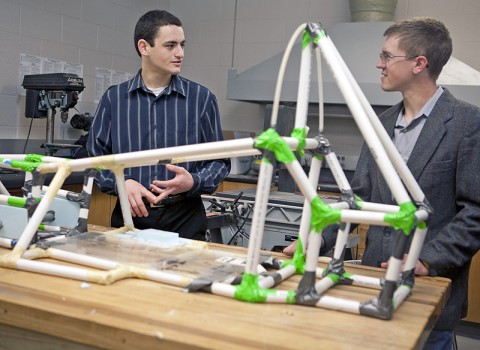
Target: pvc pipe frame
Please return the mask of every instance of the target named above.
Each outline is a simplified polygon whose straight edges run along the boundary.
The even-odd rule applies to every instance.
[[[182,146],[65,161],[49,158],[36,168],[39,173],[56,173],[49,187],[12,252],[0,258],[0,266],[107,284],[122,278],[132,277],[145,278],[182,287],[186,287],[192,280],[163,272],[135,268],[130,266],[122,266],[114,262],[73,253],[66,253],[50,248],[45,251],[27,250],[38,226],[64,181],[72,171],[78,171],[90,168],[110,169],[115,173],[125,224],[125,231],[134,227],[128,204],[123,169],[129,167],[183,162],[192,160],[215,159],[260,154],[252,138]],[[415,199],[424,200],[421,191],[394,148],[389,147],[388,137],[380,132],[380,126],[372,121],[372,111],[329,37],[325,35],[319,38],[315,53],[321,51],[368,145],[377,151],[377,163],[388,184],[397,203],[410,202],[410,198],[397,173],[396,167],[401,168],[400,174],[414,194]],[[261,164],[256,196],[256,201],[247,255],[246,274],[256,275],[267,209],[273,166],[264,157]],[[301,82],[298,105],[302,107],[296,115],[296,127],[305,127],[308,104],[310,57],[314,45],[311,41],[302,55]],[[320,171],[318,163],[310,179],[305,174],[298,160],[285,164],[308,203],[317,198],[316,185]],[[384,219],[384,212],[341,209],[341,222],[352,223],[364,223],[388,226]],[[276,126],[281,87],[288,57],[296,37],[306,29],[306,23],[298,27],[289,43],[281,65],[275,95],[274,107],[272,111],[272,129]],[[360,313],[360,302],[325,296],[321,296],[315,306],[356,313]],[[81,268],[67,267],[31,260],[45,256],[106,270],[93,273]],[[225,283],[214,282],[211,286],[212,293],[236,298],[236,287]],[[335,178],[342,188],[350,186],[336,158],[332,156],[327,159],[335,172]],[[310,239],[313,248],[309,250],[307,259],[310,265],[317,265],[312,256],[317,256],[321,232],[313,232]],[[289,291],[270,291],[265,298],[267,302],[289,302]],[[413,243],[413,253],[409,266],[418,259],[426,228]],[[325,278],[315,285],[316,290],[322,292],[336,284],[329,278]],[[399,207],[364,203],[366,208],[394,212]],[[403,286],[395,295],[396,308],[406,298],[407,294]],[[357,276],[354,281],[377,286],[378,279],[364,278]],[[294,272],[290,266],[279,271],[282,280],[288,278]],[[295,138],[283,137],[284,142],[292,149],[296,149],[298,142]],[[307,139],[306,150],[319,147],[318,140]],[[400,266],[387,270],[387,277],[398,276]],[[274,283],[269,277],[261,281],[261,288],[268,287]],[[419,217],[428,217],[428,213],[422,213]],[[394,165],[389,159],[394,157]],[[305,211],[311,208],[305,205]],[[319,125],[323,128],[323,120]]]

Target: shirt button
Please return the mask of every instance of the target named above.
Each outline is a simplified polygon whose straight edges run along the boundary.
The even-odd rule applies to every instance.
[[[391,234],[391,229],[389,228],[385,229],[384,228],[384,233],[383,233],[385,237],[389,237]]]

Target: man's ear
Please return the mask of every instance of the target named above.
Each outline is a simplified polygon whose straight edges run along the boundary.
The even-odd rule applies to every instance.
[[[141,55],[147,55],[149,54],[149,50],[148,50],[150,47],[149,43],[144,39],[140,39],[139,41],[138,39],[137,46],[139,51]]]
[[[415,58],[415,68],[419,71],[423,70],[424,69],[428,68],[428,59],[424,56],[419,56]]]

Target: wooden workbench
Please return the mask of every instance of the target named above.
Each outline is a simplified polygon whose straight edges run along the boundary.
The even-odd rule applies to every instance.
[[[418,278],[412,295],[395,312],[392,320],[384,321],[363,316],[311,307],[281,304],[252,304],[205,293],[186,293],[178,288],[140,279],[125,279],[108,286],[92,284],[86,285],[78,281],[8,269],[0,268],[0,347],[8,349],[97,349],[189,349],[193,348],[212,349],[402,349],[421,348],[444,305],[450,286],[449,280],[441,278]],[[374,289],[351,286],[336,286],[326,294],[357,300],[368,300],[379,293]],[[378,269],[353,265],[347,268],[348,272],[372,276],[383,276],[384,272]],[[300,277],[296,276],[282,284],[280,288],[294,290]],[[211,244],[209,249],[226,249],[236,253],[246,251],[241,248]],[[7,249],[0,249],[0,254],[6,253]]]

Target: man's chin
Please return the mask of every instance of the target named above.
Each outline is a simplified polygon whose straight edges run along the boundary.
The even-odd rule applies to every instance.
[[[172,71],[170,72],[172,75],[176,75],[180,74],[181,70],[181,68],[175,68],[170,70]]]

